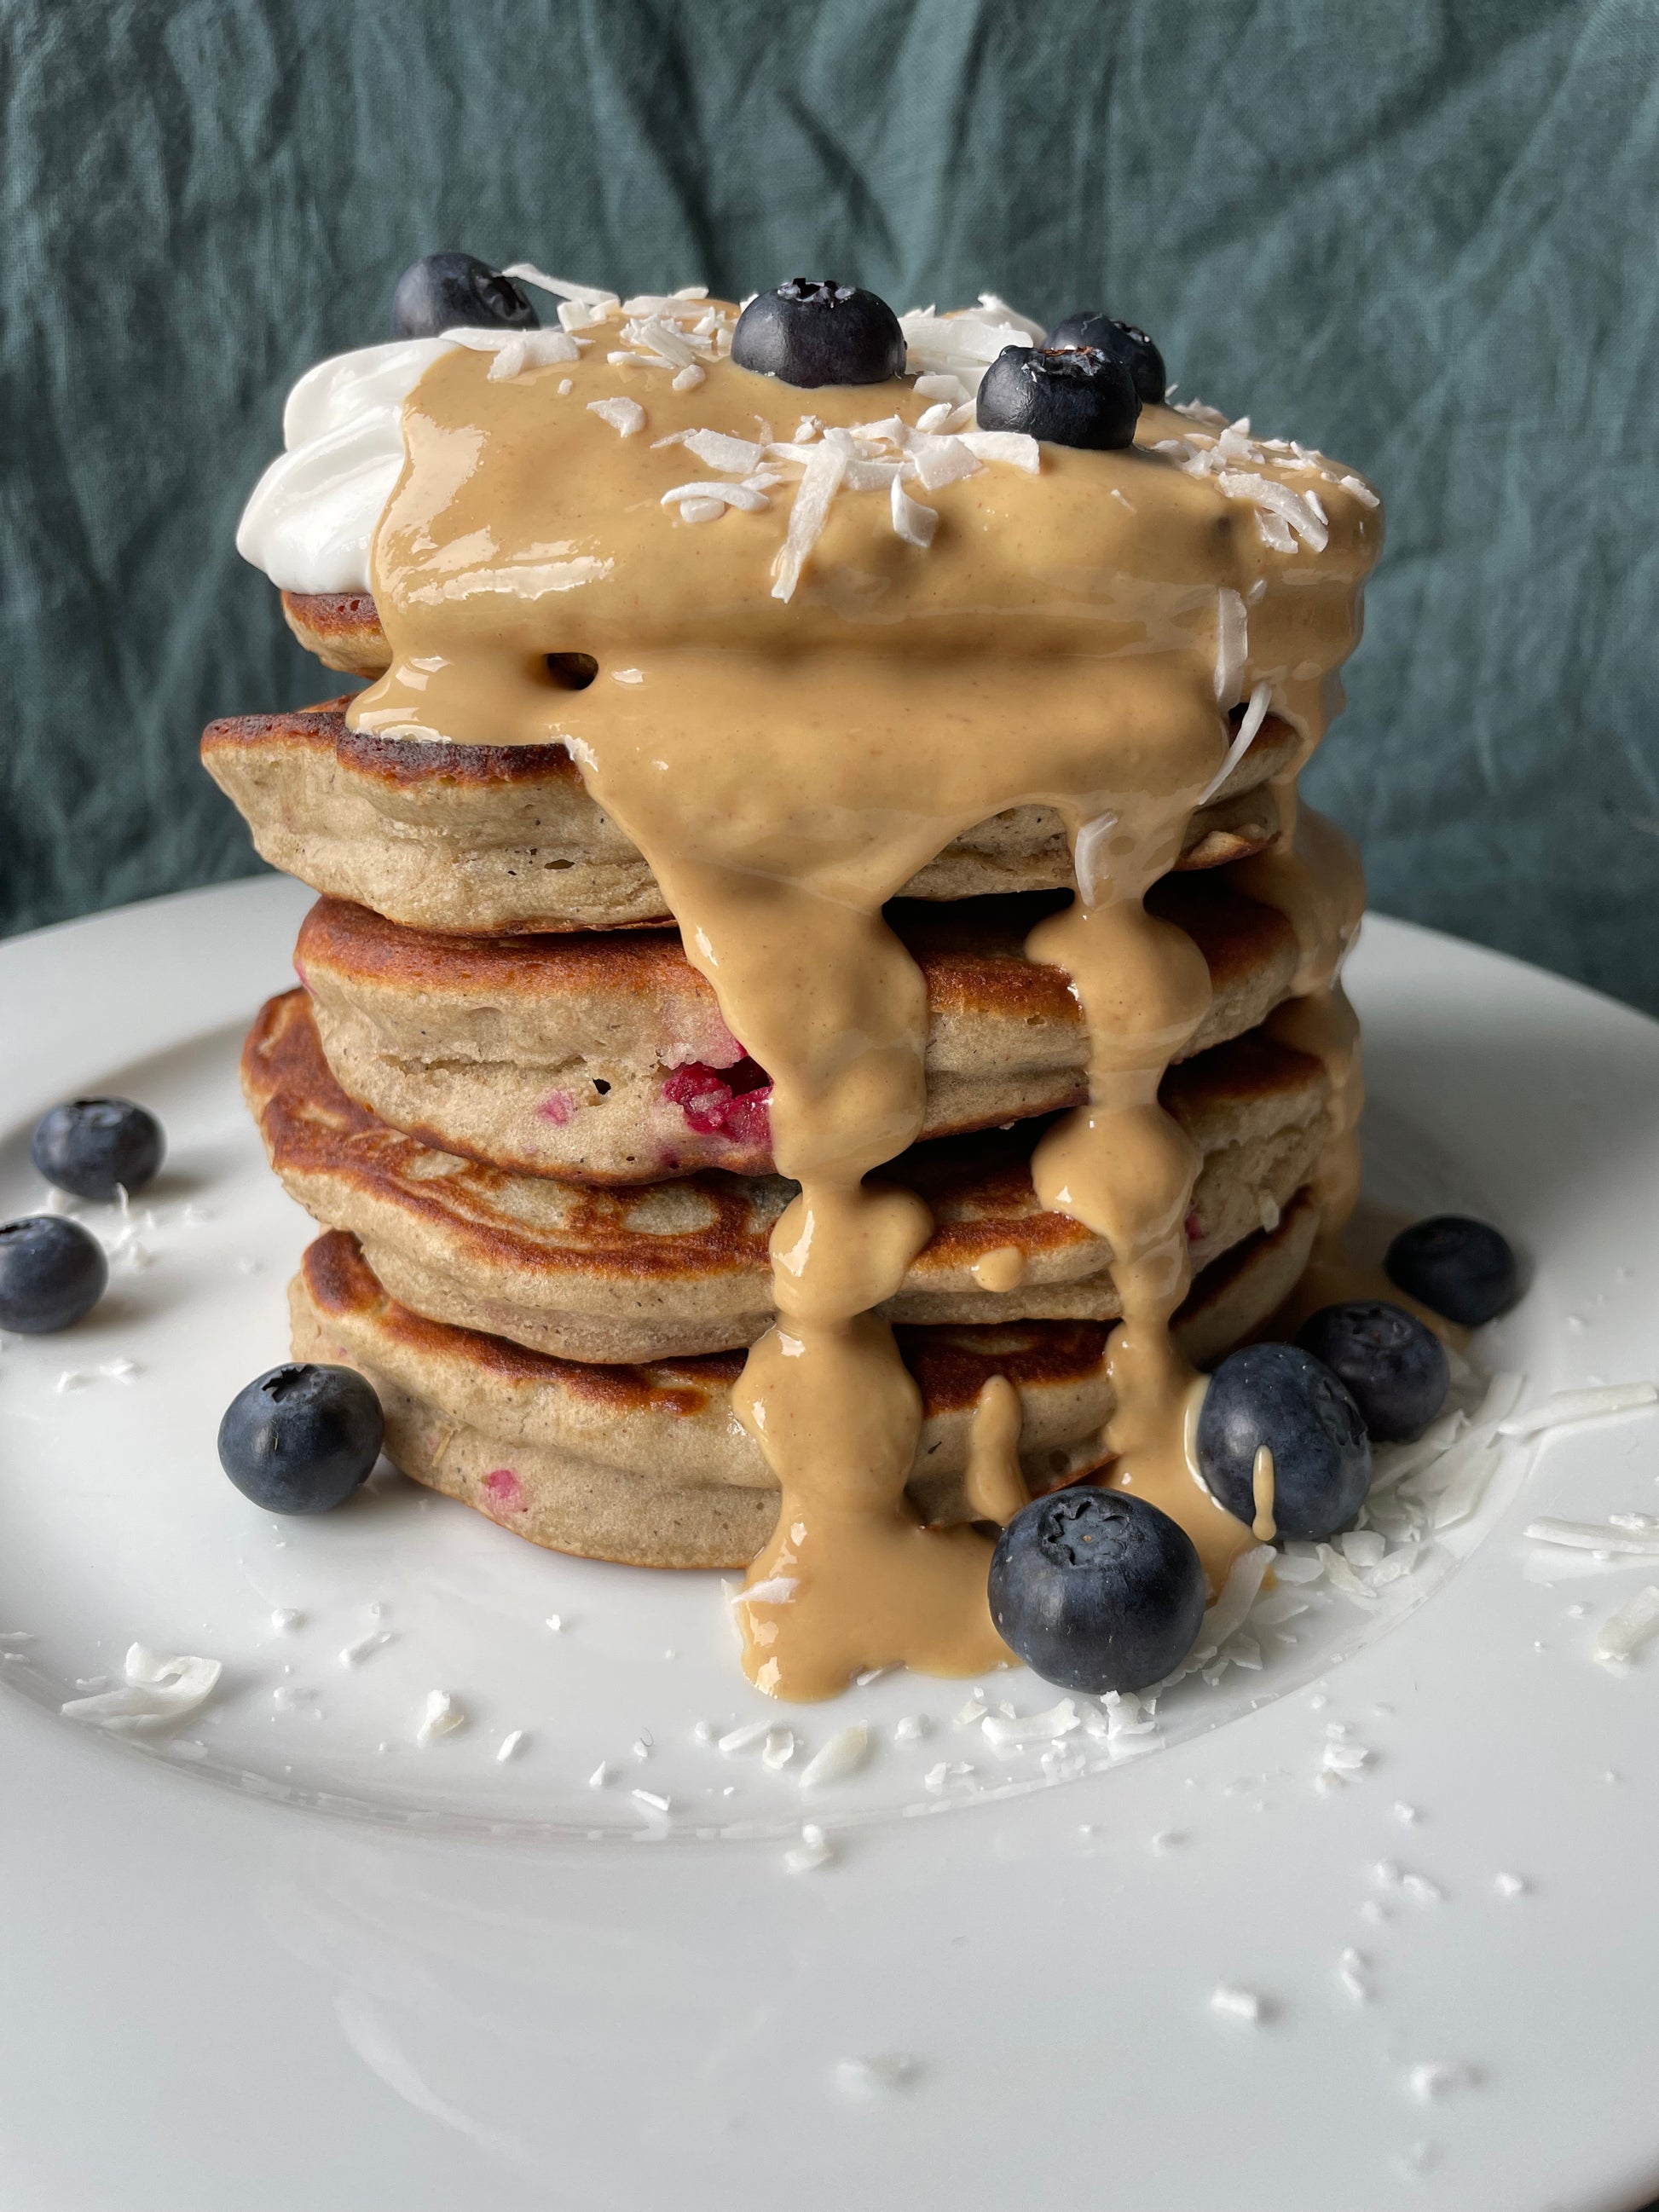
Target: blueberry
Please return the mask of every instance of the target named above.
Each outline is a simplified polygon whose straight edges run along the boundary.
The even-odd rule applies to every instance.
[[[233,1399],[219,1426],[218,1451],[222,1465],[234,1484],[254,1503],[274,1513],[307,1514],[325,1512],[343,1503],[363,1482],[374,1465],[383,1438],[383,1413],[374,1392],[362,1376],[349,1367],[297,1363],[275,1368],[251,1382]]]
[[[1163,404],[1166,397],[1167,374],[1161,352],[1147,333],[1138,326],[1097,311],[1084,311],[1066,317],[1048,337],[1048,348],[1087,347],[1103,351],[1121,362],[1129,371],[1136,393],[1143,404]]]
[[[896,318],[887,303],[871,292],[836,282],[795,277],[769,291],[757,295],[744,309],[732,334],[730,356],[738,366],[799,387],[880,383],[902,374],[907,348]]]
[[[34,1167],[49,1182],[79,1197],[97,1200],[112,1200],[122,1188],[131,1194],[148,1183],[158,1170],[165,1152],[165,1137],[157,1120],[142,1107],[121,1098],[82,1098],[51,1109],[35,1127],[31,1149]]]
[[[1338,1377],[1358,1404],[1368,1433],[1374,1441],[1399,1442],[1418,1437],[1441,1410],[1450,1382],[1446,1349],[1431,1328],[1403,1309],[1383,1300],[1349,1302],[1322,1308],[1297,1332],[1297,1343]]]
[[[1397,1286],[1447,1319],[1470,1328],[1486,1322],[1513,1305],[1518,1294],[1517,1263],[1509,1242],[1491,1225],[1466,1217],[1443,1215],[1419,1222],[1395,1237],[1383,1260],[1387,1273]]]
[[[981,429],[1024,432],[1052,444],[1092,449],[1120,448],[1132,444],[1139,404],[1129,371],[1121,361],[1095,348],[1006,347],[985,373],[978,391],[976,414]]]
[[[458,326],[500,327],[525,331],[539,327],[538,313],[519,285],[470,253],[443,252],[425,256],[402,272],[394,294],[392,319],[395,335],[401,337],[431,337]]]
[[[46,1334],[68,1328],[93,1309],[106,1286],[108,1272],[105,1254],[95,1238],[77,1223],[60,1216],[33,1216],[0,1225],[0,1327],[27,1334]]]
[[[1360,1409],[1342,1382],[1307,1352],[1291,1345],[1265,1341],[1244,1347],[1224,1360],[1211,1376],[1199,1416],[1195,1439],[1199,1470],[1212,1494],[1235,1516],[1249,1523],[1255,1518],[1255,1464],[1259,1447],[1269,1447],[1273,1461],[1273,1517],[1279,1537],[1321,1540],[1352,1526],[1367,1497],[1371,1473],[1370,1449]]]
[[[1196,1639],[1207,1601],[1203,1572],[1194,1543],[1174,1520],[1146,1501],[1122,1492],[1079,1486],[1032,1502],[1004,1527],[988,1573],[993,1622],[1006,1643],[1037,1674],[1059,1686],[1092,1693],[1139,1689],[1166,1676],[1186,1657]]]

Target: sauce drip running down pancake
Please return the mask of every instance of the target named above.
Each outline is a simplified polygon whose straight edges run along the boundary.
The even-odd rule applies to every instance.
[[[1045,1137],[1035,1167],[1039,1195],[1110,1243],[1127,1310],[1111,1346],[1113,1480],[1170,1510],[1194,1537],[1213,1589],[1252,1537],[1199,1483],[1184,1439],[1195,1382],[1167,1327],[1186,1290],[1194,1146],[1156,1102],[1160,1078],[1205,1018],[1210,979],[1192,940],[1143,907],[1228,755],[1227,710],[1258,688],[1301,740],[1279,795],[1293,823],[1293,777],[1340,700],[1334,673],[1356,640],[1358,591],[1381,535],[1370,489],[1283,447],[1207,468],[1192,417],[1149,406],[1133,447],[1108,453],[993,441],[981,465],[926,494],[939,518],[929,545],[898,535],[877,459],[923,410],[909,383],[796,392],[717,358],[693,390],[674,390],[670,368],[606,353],[604,330],[580,362],[497,378],[480,353],[454,349],[433,362],[404,404],[404,465],[373,545],[373,590],[392,663],[349,714],[360,732],[477,744],[565,744],[593,798],[644,856],[732,1034],[771,1076],[774,1159],[802,1188],[770,1239],[778,1322],[750,1352],[732,1403],[779,1479],[782,1510],[737,1608],[750,1679],[781,1698],[824,1698],[869,1666],[968,1675],[1008,1658],[988,1613],[986,1538],[971,1529],[924,1529],[904,1498],[922,1407],[878,1306],[892,1297],[932,1228],[922,1199],[878,1176],[923,1127],[926,992],[881,908],[956,836],[1008,807],[1047,805],[1064,821],[1081,895],[1036,932],[1030,951],[1069,974],[1088,1028],[1091,1098]],[[1285,1035],[1341,1079],[1352,1122],[1352,1042],[1334,988],[1358,880],[1344,841],[1291,833],[1253,866],[1249,894],[1281,908],[1307,949]],[[771,448],[770,410],[812,410],[763,490],[699,522],[662,498],[695,471],[672,436],[703,430]],[[1257,527],[1275,492],[1317,485],[1316,533]],[[591,404],[623,398],[645,410],[644,434],[623,434]],[[790,519],[825,501],[823,525],[804,554]],[[1329,1206],[1352,1180],[1346,1149],[1323,1176]]]

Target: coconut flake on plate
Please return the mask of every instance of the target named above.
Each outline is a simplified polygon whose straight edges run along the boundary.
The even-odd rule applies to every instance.
[[[1254,2025],[1261,2022],[1264,2012],[1263,2001],[1258,1994],[1232,1985],[1220,1984],[1212,1991],[1210,2000],[1210,2008],[1218,2014]]]
[[[1066,1697],[1051,1707],[1032,1715],[1011,1717],[988,1712],[981,1722],[982,1732],[994,1748],[1006,1750],[1036,1743],[1052,1742],[1079,1728],[1080,1719],[1074,1699]]]
[[[845,1778],[864,1765],[869,1752],[869,1732],[866,1724],[859,1722],[842,1729],[825,1742],[800,1771],[798,1780],[802,1791],[825,1786]]]
[[[165,1656],[135,1642],[129,1648],[124,1659],[125,1686],[92,1696],[70,1700],[59,1706],[64,1717],[85,1720],[118,1734],[149,1733],[169,1726],[198,1709],[209,1698],[222,1676],[221,1661],[190,1655]]]
[[[832,1862],[836,1855],[821,1826],[808,1822],[802,1825],[800,1843],[785,1852],[784,1860],[787,1869],[793,1875],[816,1870]]]
[[[1498,1422],[1498,1433],[1505,1437],[1528,1437],[1558,1427],[1627,1412],[1644,1410],[1659,1403],[1659,1386],[1650,1382],[1638,1382],[1557,1393],[1540,1405]]]
[[[426,1748],[441,1737],[456,1731],[465,1724],[465,1711],[451,1692],[434,1688],[428,1692],[416,1731],[415,1741],[420,1747]]]
[[[1522,1533],[1526,1540],[1616,1557],[1659,1557],[1659,1530],[1642,1531],[1625,1529],[1607,1524],[1545,1516],[1528,1523]]]
[[[1622,1668],[1659,1631],[1659,1587],[1648,1584],[1606,1620],[1596,1638],[1593,1656],[1603,1665]]]

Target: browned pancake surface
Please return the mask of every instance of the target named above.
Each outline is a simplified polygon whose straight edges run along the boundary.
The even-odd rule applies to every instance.
[[[244,1082],[274,1164],[290,1192],[325,1225],[354,1231],[389,1292],[415,1310],[577,1359],[617,1361],[738,1346],[759,1336],[772,1319],[767,1237],[794,1188],[781,1177],[744,1177],[712,1170],[665,1182],[607,1189],[510,1173],[435,1150],[386,1126],[343,1093],[323,1060],[304,993],[294,992],[265,1008],[244,1050]],[[1110,1318],[1120,1310],[1109,1247],[1078,1221],[1040,1208],[1030,1187],[1030,1150],[1041,1122],[916,1147],[886,1172],[922,1191],[935,1215],[936,1230],[886,1311],[898,1322]],[[1188,1228],[1194,1264],[1200,1267],[1277,1215],[1306,1177],[1326,1133],[1326,1079],[1319,1063],[1253,1033],[1172,1071],[1161,1095],[1204,1154]],[[983,1290],[973,1270],[991,1254],[1017,1254],[1019,1279],[1012,1289]]]
[[[645,1565],[742,1568],[769,1538],[776,1515],[776,1487],[760,1453],[731,1414],[730,1392],[743,1364],[738,1352],[597,1367],[528,1351],[500,1338],[427,1319],[386,1295],[353,1237],[337,1231],[310,1246],[291,1292],[295,1356],[350,1364],[368,1376],[386,1411],[388,1454],[409,1476],[465,1502],[510,1531],[554,1549]],[[1102,1465],[1101,1433],[1114,1406],[1103,1323],[1054,1321],[988,1327],[898,1328],[897,1343],[923,1398],[923,1423],[908,1492],[921,1516],[942,1525],[971,1516],[963,1484],[973,1411],[989,1377],[1006,1375],[1021,1398],[1020,1462],[1033,1493],[1084,1476]],[[1211,1362],[1262,1322],[1292,1285],[1317,1220],[1305,1196],[1295,1201],[1275,1231],[1259,1235],[1197,1280],[1176,1327],[1188,1356]]]
[[[262,856],[325,894],[356,901],[410,927],[480,934],[620,927],[672,918],[653,875],[636,849],[589,796],[562,745],[501,747],[375,739],[346,728],[343,700],[283,715],[232,717],[210,725],[201,743],[204,764],[246,817]],[[917,897],[940,900],[1072,886],[1071,860],[1058,816],[1045,806],[1014,807],[958,838],[906,888]],[[1215,798],[1194,816],[1180,868],[1212,868],[1264,848],[1281,820],[1272,776],[1294,759],[1297,742],[1289,727],[1272,716]]]
[[[714,1164],[745,1175],[771,1172],[768,1079],[725,1027],[713,990],[684,956],[678,933],[652,931],[487,939],[407,930],[356,905],[325,899],[305,921],[295,965],[313,995],[325,1055],[345,1091],[392,1125],[434,1146],[515,1171],[603,1182],[642,1182]],[[1025,959],[1029,932],[1065,895],[1042,894],[941,905],[896,901],[888,916],[920,963],[928,994],[927,1138],[999,1125],[1078,1104],[1086,1095],[1087,1031],[1064,972]],[[1297,961],[1294,933],[1281,914],[1238,894],[1218,875],[1173,878],[1156,888],[1151,904],[1197,941],[1212,973],[1213,1001],[1187,1058],[1256,1026],[1290,989]]]

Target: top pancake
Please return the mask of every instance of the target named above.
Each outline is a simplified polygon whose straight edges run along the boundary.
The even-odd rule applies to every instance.
[[[644,858],[588,794],[578,768],[562,745],[465,745],[378,738],[347,729],[343,699],[285,714],[228,718],[209,725],[202,741],[203,763],[245,816],[262,858],[325,894],[357,902],[408,927],[474,934],[621,927],[673,919]],[[1058,813],[1044,805],[1012,807],[953,842],[905,887],[907,896],[932,901],[1073,887],[1071,858]],[[1299,744],[1289,725],[1269,714],[1244,757],[1189,825],[1180,868],[1206,870],[1266,848],[1282,818],[1272,777],[1295,761]]]

